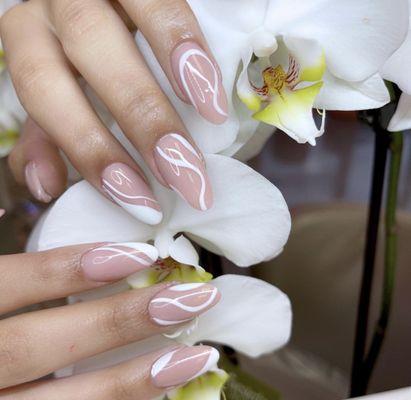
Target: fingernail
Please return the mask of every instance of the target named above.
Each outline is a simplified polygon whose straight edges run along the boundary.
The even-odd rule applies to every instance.
[[[159,388],[169,388],[183,385],[204,374],[216,366],[219,359],[219,354],[217,350],[208,346],[196,346],[194,347],[185,347],[170,352],[164,355],[155,362],[152,368],[151,373],[153,384]]]
[[[6,211],[4,209],[0,209],[0,218],[5,215]]]
[[[145,243],[113,243],[103,245],[86,252],[81,259],[81,267],[86,278],[92,281],[103,282],[111,282],[125,278],[136,272],[149,267],[158,259],[158,252],[155,247]]]
[[[199,154],[194,148],[182,135],[176,133],[172,133],[164,136],[156,143],[154,154],[154,158],[158,168],[163,178],[169,186],[193,207],[200,210],[205,211],[212,207],[213,197],[210,183],[203,160]]]
[[[227,98],[220,75],[215,65],[208,56],[206,52],[196,43],[191,41],[182,43],[173,52],[171,58],[172,67],[175,78],[181,90],[196,109],[205,119],[215,124],[221,124],[225,122],[228,116],[228,105]]]
[[[26,165],[25,170],[25,179],[28,187],[31,193],[37,200],[42,202],[49,203],[53,199],[51,195],[47,193],[44,187],[44,172],[42,168],[38,164],[32,161]]]
[[[151,225],[155,225],[161,222],[163,216],[159,204],[151,190],[147,184],[141,176],[131,168],[125,164],[121,163],[114,163],[107,167],[102,174],[102,186],[104,191],[110,196],[112,200],[132,215],[143,222]]]
[[[195,317],[204,313],[218,303],[221,297],[217,288],[209,284],[199,283],[189,283],[187,284],[182,284],[170,287],[157,294],[151,301],[149,305],[149,313],[153,321],[157,324],[163,326],[170,326],[192,321]]]

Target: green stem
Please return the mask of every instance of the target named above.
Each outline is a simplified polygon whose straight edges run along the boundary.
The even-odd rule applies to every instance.
[[[391,140],[390,149],[391,155],[389,169],[389,176],[385,217],[385,240],[384,277],[382,299],[379,320],[375,328],[369,352],[364,362],[364,382],[367,387],[369,382],[383,344],[389,320],[393,296],[395,281],[395,275],[397,260],[397,219],[396,219],[398,199],[398,191],[402,158],[403,140],[403,135],[401,132],[391,133]]]

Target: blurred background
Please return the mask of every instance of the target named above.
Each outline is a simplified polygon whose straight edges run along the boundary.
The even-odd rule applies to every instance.
[[[282,192],[292,212],[293,226],[290,240],[284,252],[274,261],[252,268],[251,273],[274,284],[288,294],[293,304],[294,324],[292,339],[288,346],[274,355],[257,360],[243,360],[242,366],[280,391],[284,400],[329,400],[346,398],[348,392],[357,305],[361,273],[373,154],[374,134],[367,125],[359,121],[355,113],[328,113],[327,132],[318,142],[316,147],[302,146],[280,133],[273,135],[259,156],[251,161],[252,166],[275,184]],[[399,259],[393,311],[386,342],[371,384],[371,392],[383,391],[411,385],[411,316],[409,311],[411,302],[411,150],[411,139],[405,135],[404,157],[400,189],[399,238]],[[32,227],[45,208],[33,201],[25,190],[16,186],[8,171],[5,159],[0,159],[0,207],[8,211],[0,221],[0,254],[7,254],[22,251]],[[378,251],[378,270],[373,299],[373,312],[370,324],[374,325],[379,304],[382,273],[382,251]],[[225,264],[226,271],[238,273],[239,269]],[[49,307],[43,304],[33,308]]]

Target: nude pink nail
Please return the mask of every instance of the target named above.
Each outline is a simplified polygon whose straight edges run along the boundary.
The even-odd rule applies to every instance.
[[[162,291],[153,298],[149,305],[149,313],[153,321],[160,326],[170,326],[185,323],[191,321],[196,317],[204,313],[218,303],[221,297],[217,288],[209,284],[199,283],[189,283],[172,286]]]
[[[225,122],[228,116],[228,105],[227,98],[217,66],[213,63],[205,51],[199,45],[194,42],[189,41],[181,44],[174,50],[171,57],[173,73],[181,91],[185,94],[190,102],[203,117],[214,124],[221,124]]]
[[[155,247],[145,243],[114,243],[102,245],[87,252],[82,256],[81,265],[83,272],[87,279],[98,282],[110,282],[122,279],[129,276],[134,273],[150,267],[158,258],[158,252]]]
[[[175,133],[164,135],[157,143],[154,152],[154,159],[161,175],[170,187],[193,207],[199,210],[205,211],[212,207],[213,197],[211,186],[202,157],[187,140],[182,135]]]
[[[25,179],[28,187],[31,193],[37,200],[42,202],[49,203],[53,199],[51,195],[46,192],[44,185],[47,180],[47,173],[45,173],[44,168],[39,164],[33,161],[31,161],[26,165],[25,170]]]
[[[154,195],[148,185],[140,175],[127,165],[122,163],[114,163],[107,167],[102,174],[102,185],[103,189],[110,197],[116,203],[132,215],[143,222],[151,225],[155,225],[161,222],[162,218],[162,214],[160,206]]]
[[[206,373],[217,366],[219,358],[219,354],[217,350],[208,346],[197,346],[193,347],[185,347],[170,352],[164,355],[155,362],[152,368],[151,373],[152,380],[154,385],[159,388],[169,388],[181,386]]]
[[[4,216],[6,212],[4,209],[0,209],[0,218]]]

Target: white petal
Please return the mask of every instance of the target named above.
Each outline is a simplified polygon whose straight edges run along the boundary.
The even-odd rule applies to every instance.
[[[397,109],[389,124],[388,130],[392,132],[396,132],[411,129],[411,95],[403,93],[401,96]]]
[[[280,348],[288,342],[291,331],[292,314],[290,302],[287,296],[275,287],[263,281],[254,278],[236,275],[224,275],[211,282],[220,290],[222,297],[219,303],[199,318],[198,327],[190,334],[179,339],[185,343],[192,344],[205,341],[228,345],[238,351],[252,357],[257,357]]]
[[[390,101],[390,94],[381,76],[377,74],[366,80],[361,82],[350,82],[344,81],[335,77],[327,71],[323,78],[324,84],[320,92],[315,101],[315,107],[327,110],[338,110],[342,111],[372,109],[382,107]]]
[[[342,79],[353,81],[361,81],[377,73],[387,60],[402,43],[408,31],[408,7],[407,0],[346,0],[342,1],[328,0],[271,0],[269,4],[265,25],[266,29],[287,35],[317,40],[325,52],[328,67],[333,74]]]
[[[199,255],[190,241],[181,234],[173,243],[170,247],[169,252],[170,257],[179,262],[186,265],[195,266],[199,266]]]
[[[222,254],[239,266],[249,266],[274,257],[281,252],[288,238],[290,227],[290,215],[283,197],[278,189],[262,176],[246,165],[236,160],[219,155],[206,155],[207,167],[214,193],[214,205],[210,210],[203,212],[189,208],[185,203],[179,201],[169,222],[169,230],[176,232],[186,232],[192,239],[211,251]]]
[[[116,205],[107,199],[88,183],[83,181],[74,185],[63,194],[49,210],[36,234],[37,244],[33,245],[38,250],[44,250],[64,246],[83,243],[104,242],[145,242],[153,236],[153,228],[140,222]]]
[[[411,65],[411,27],[406,39],[402,45],[392,56],[387,62],[383,68],[382,73],[384,78],[393,82],[397,84],[401,89],[403,91],[411,95],[411,81],[410,77]],[[409,2],[411,8],[411,0]],[[411,25],[411,17],[410,19],[410,27]]]

